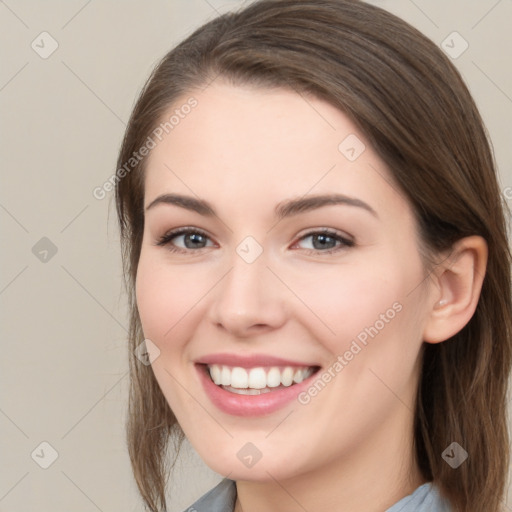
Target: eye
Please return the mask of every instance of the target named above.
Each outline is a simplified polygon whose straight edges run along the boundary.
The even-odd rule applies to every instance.
[[[327,228],[310,232],[302,236],[292,247],[292,249],[303,243],[302,249],[304,249],[308,252],[316,254],[322,253],[327,254],[333,253],[355,245],[354,241],[333,230]],[[161,246],[165,246],[172,252],[186,253],[190,251],[199,250],[208,247],[214,246],[207,234],[196,228],[185,228],[171,230],[158,239],[156,245]],[[310,241],[304,244],[308,240]]]
[[[159,239],[156,245],[161,246],[167,246],[168,249],[173,252],[180,252],[185,253],[191,250],[198,249],[202,249],[208,246],[213,246],[213,243],[208,244],[209,238],[204,232],[195,228],[179,228],[166,233],[161,237]]]
[[[352,247],[355,245],[354,241],[346,237],[335,231],[328,229],[321,229],[323,230],[313,231],[306,234],[299,239],[293,247],[297,246],[302,242],[309,240],[301,247],[305,250],[314,253],[327,253],[327,254],[340,251],[348,247]]]

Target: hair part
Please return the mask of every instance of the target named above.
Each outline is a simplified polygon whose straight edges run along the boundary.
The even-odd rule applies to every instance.
[[[162,59],[146,82],[132,113],[119,154],[118,169],[141,147],[176,99],[208,85],[219,76],[236,86],[287,89],[322,99],[344,112],[363,133],[390,171],[399,188],[413,208],[420,234],[420,251],[425,257],[427,274],[436,264],[437,256],[465,236],[480,235],[487,241],[489,254],[486,274],[475,314],[461,331],[441,344],[424,344],[422,368],[417,393],[414,432],[414,450],[420,470],[427,481],[433,481],[457,512],[497,512],[504,495],[509,463],[509,436],[507,428],[507,385],[512,363],[511,255],[508,244],[505,211],[510,214],[498,186],[494,159],[480,114],[457,69],[434,43],[404,21],[382,9],[356,0],[259,0],[239,12],[224,14],[200,27]],[[168,470],[166,450],[169,439],[183,440],[183,434],[160,389],[150,366],[140,365],[133,352],[143,338],[134,289],[144,227],[144,160],[116,185],[116,200],[130,313],[130,396],[127,430],[128,449],[137,485],[146,505],[153,512],[166,509],[165,487]],[[454,471],[440,455],[455,440],[470,454],[468,460]]]

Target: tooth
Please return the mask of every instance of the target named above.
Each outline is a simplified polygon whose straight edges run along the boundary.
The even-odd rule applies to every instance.
[[[266,378],[267,384],[267,386],[271,388],[276,387],[278,387],[281,383],[281,375],[278,367],[272,367],[269,371]]]
[[[217,365],[213,365],[209,368],[210,372],[210,375],[215,384],[219,385],[222,381],[221,376],[221,368]]]
[[[304,379],[304,370],[300,369],[298,369],[295,373],[293,379],[293,380],[295,383],[299,383],[303,381]]]
[[[308,378],[312,375],[314,371],[313,367],[310,367],[304,370],[303,371],[303,380],[304,380]]]
[[[247,371],[243,368],[239,367],[234,367],[231,372],[231,381],[230,386],[237,388],[248,388],[248,375]]]
[[[250,370],[248,378],[248,387],[255,389],[262,389],[267,386],[267,382],[266,373],[264,369],[260,367],[254,368]]]
[[[229,391],[233,393],[245,395],[258,395],[262,392],[261,391],[257,389],[245,388],[235,388],[230,386],[228,390]]]
[[[289,386],[293,383],[293,379],[294,373],[292,368],[290,367],[285,367],[281,375],[281,382],[284,386],[288,387]]]
[[[284,367],[281,372],[280,367],[272,367],[268,369],[264,367],[258,367],[249,369],[214,364],[208,367],[211,378],[215,384],[239,390],[241,394],[256,394],[270,392],[272,388],[276,388],[282,385],[286,387],[302,382],[314,373],[314,368],[310,367],[297,368],[293,367]],[[246,393],[243,390],[250,390]]]
[[[226,366],[222,366],[221,375],[221,384],[224,385],[228,385],[228,387],[231,383],[231,370]]]

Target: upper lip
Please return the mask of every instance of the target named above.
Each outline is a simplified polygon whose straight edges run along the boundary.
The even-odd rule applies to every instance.
[[[320,366],[316,364],[306,363],[263,354],[255,354],[247,355],[224,353],[219,353],[202,356],[194,362],[198,364],[212,365],[215,364],[236,367],[250,368],[257,367],[285,366],[296,367],[305,367]]]

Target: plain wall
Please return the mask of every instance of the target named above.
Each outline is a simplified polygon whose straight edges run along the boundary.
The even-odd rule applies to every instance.
[[[137,95],[154,64],[176,43],[219,12],[239,7],[243,2],[213,0],[49,1],[8,0],[0,3],[1,60],[0,89],[2,167],[0,193],[0,217],[2,240],[0,287],[2,342],[0,412],[1,445],[0,512],[42,512],[139,511],[143,509],[134,484],[125,447],[124,424],[127,397],[126,302],[123,294],[119,244],[112,194],[99,201],[92,192],[113,174],[122,134]],[[463,75],[479,107],[493,142],[503,190],[512,199],[512,108],[511,30],[512,4],[510,0],[378,0],[373,1],[411,23],[439,45],[456,30],[470,46],[454,62]],[[220,479],[187,446],[174,474],[170,511],[181,511]],[[59,455],[47,469],[39,467],[52,461],[53,449]],[[512,511],[512,495],[507,504]]]

